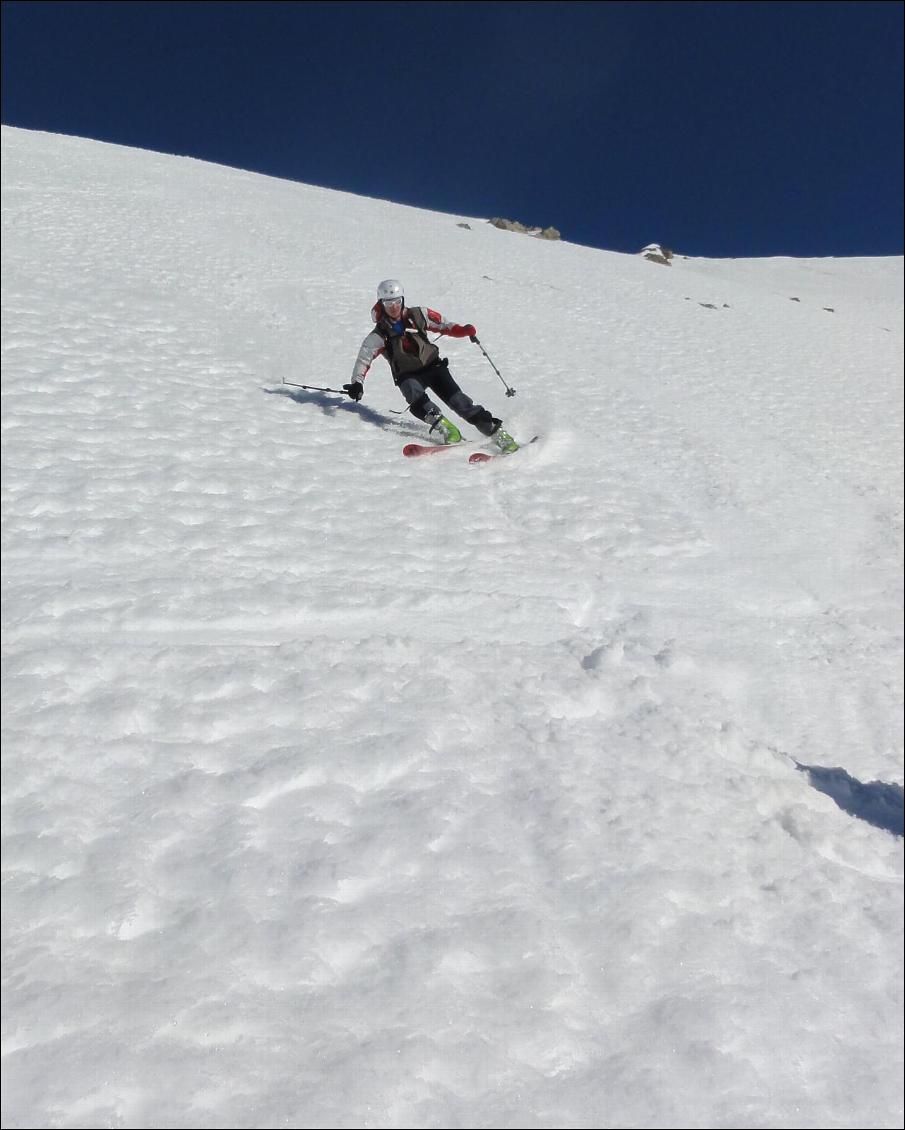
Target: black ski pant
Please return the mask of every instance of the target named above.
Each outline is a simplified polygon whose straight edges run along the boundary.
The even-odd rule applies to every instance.
[[[450,373],[447,360],[442,358],[432,364],[413,373],[405,374],[396,379],[396,383],[409,405],[409,411],[420,420],[433,424],[443,413],[428,397],[427,390],[433,392],[458,415],[486,436],[492,435],[500,427],[500,421],[492,416],[483,406],[474,403],[460,388]]]

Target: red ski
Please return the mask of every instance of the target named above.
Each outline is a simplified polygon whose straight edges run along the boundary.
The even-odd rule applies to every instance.
[[[404,446],[402,453],[406,458],[419,457],[429,455],[454,449],[462,445],[460,444],[451,444],[443,445],[439,444],[429,445],[423,445],[411,443]]]
[[[536,442],[540,437],[537,435],[526,443],[521,445],[516,451],[510,452],[499,452],[495,453],[477,452],[473,453],[469,458],[468,462],[471,464],[479,464],[499,458],[504,458],[517,453],[517,451],[527,446]]]

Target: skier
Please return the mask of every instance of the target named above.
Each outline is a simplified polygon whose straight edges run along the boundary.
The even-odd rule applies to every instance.
[[[401,283],[390,278],[378,284],[376,302],[371,312],[375,327],[363,341],[353,368],[352,381],[342,387],[354,401],[361,401],[365,378],[374,359],[383,353],[390,366],[394,382],[405,398],[413,415],[429,425],[431,434],[442,444],[458,443],[463,439],[460,431],[428,397],[427,390],[432,391],[457,414],[484,435],[492,438],[501,451],[507,454],[518,450],[518,443],[503,429],[501,420],[492,416],[483,406],[474,403],[460,388],[450,373],[447,361],[426,335],[432,333],[458,338],[476,338],[475,326],[447,322],[439,312],[425,307],[406,307]]]

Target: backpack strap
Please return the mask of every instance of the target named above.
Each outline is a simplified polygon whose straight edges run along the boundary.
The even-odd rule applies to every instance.
[[[406,309],[404,313],[403,324],[403,335],[408,327],[413,327],[417,335],[421,337],[425,343],[430,344],[430,340],[427,335],[427,323],[420,309],[416,307],[410,310]],[[389,333],[389,322],[381,315],[376,322],[375,329],[384,341],[385,345],[389,348],[392,334]]]

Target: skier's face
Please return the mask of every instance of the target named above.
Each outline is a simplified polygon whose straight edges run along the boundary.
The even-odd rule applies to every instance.
[[[403,307],[403,298],[394,298],[396,299],[383,300],[382,305],[387,317],[391,320],[397,320],[401,315]]]

